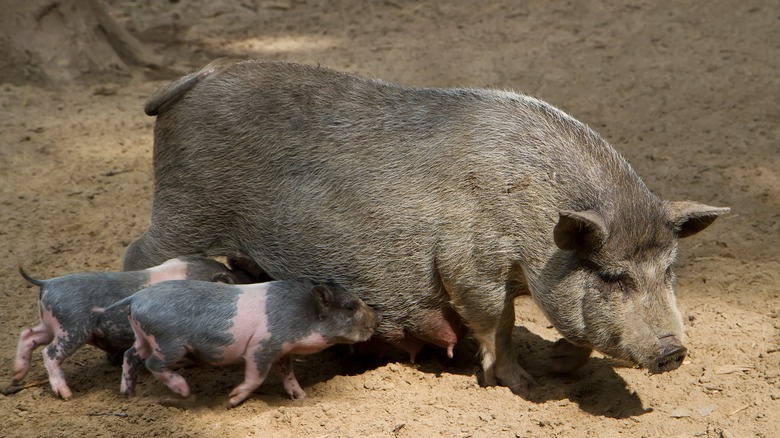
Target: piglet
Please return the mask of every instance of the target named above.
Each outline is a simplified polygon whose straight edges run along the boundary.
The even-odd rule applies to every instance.
[[[129,396],[133,394],[137,373],[142,361],[155,377],[163,382],[174,392],[184,397],[190,394],[187,381],[173,369],[185,358],[216,366],[245,362],[245,380],[231,391],[227,408],[233,408],[245,400],[263,383],[272,365],[282,377],[286,392],[293,399],[304,398],[305,394],[294,375],[290,355],[315,353],[337,343],[354,343],[370,339],[381,317],[354,294],[333,283],[315,283],[304,278],[247,285],[231,285],[196,281],[166,282],[151,286],[115,304],[118,308],[129,304],[129,320],[136,337],[135,344],[125,353],[120,391]]]
[[[53,391],[63,399],[69,399],[72,395],[71,389],[67,386],[61,366],[64,360],[85,344],[94,345],[106,351],[109,357],[123,352],[133,344],[134,336],[126,317],[126,310],[116,309],[112,312],[105,312],[106,307],[152,284],[170,280],[193,279],[234,283],[251,281],[251,277],[245,272],[229,269],[218,261],[198,256],[189,256],[169,260],[158,266],[139,271],[75,273],[41,281],[30,277],[19,264],[19,271],[24,279],[40,288],[38,305],[41,322],[36,326],[23,331],[20,336],[14,366],[13,383],[19,383],[29,371],[32,352],[38,346],[48,344],[42,354]]]

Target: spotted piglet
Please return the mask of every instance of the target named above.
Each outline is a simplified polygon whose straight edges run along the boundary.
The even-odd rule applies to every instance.
[[[109,358],[122,353],[134,343],[133,332],[126,317],[126,310],[115,309],[111,312],[105,312],[106,307],[146,287],[163,281],[189,279],[235,283],[251,282],[251,277],[242,271],[229,269],[221,263],[205,257],[191,256],[169,260],[158,266],[139,271],[75,273],[45,280],[31,278],[19,265],[19,270],[24,279],[40,288],[39,303],[40,324],[23,331],[20,336],[14,366],[13,383],[19,383],[29,371],[32,352],[37,346],[48,344],[42,353],[52,390],[63,399],[69,399],[73,394],[67,385],[61,366],[64,360],[85,344],[94,345],[106,351]]]
[[[305,394],[294,376],[290,355],[315,353],[337,343],[353,343],[367,340],[373,333],[380,320],[379,315],[355,295],[332,283],[315,283],[305,278],[248,285],[232,285],[194,281],[166,282],[149,287],[114,305],[129,305],[129,320],[136,337],[135,344],[125,354],[120,391],[132,396],[139,366],[143,361],[153,375],[176,393],[186,398],[190,393],[187,381],[173,370],[185,357],[216,366],[245,362],[245,380],[231,391],[227,408],[235,407],[249,397],[263,382],[272,366],[281,374],[286,392],[294,399],[304,398]]]

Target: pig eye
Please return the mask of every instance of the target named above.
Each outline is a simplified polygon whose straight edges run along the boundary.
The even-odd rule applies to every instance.
[[[675,279],[675,275],[671,267],[668,267],[665,272],[665,278],[667,282],[673,282]]]
[[[618,288],[623,293],[627,292],[624,286],[626,279],[625,274],[621,273],[617,273],[601,272],[598,277],[607,285]]]
[[[353,311],[357,309],[357,303],[354,301],[349,301],[351,302],[347,302],[344,307],[346,310]]]
[[[607,272],[602,272],[598,274],[600,275],[599,276],[602,281],[606,283],[619,283],[622,279],[622,274],[611,273]]]

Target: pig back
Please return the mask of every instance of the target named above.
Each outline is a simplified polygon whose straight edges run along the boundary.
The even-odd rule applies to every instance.
[[[473,281],[505,282],[515,261],[542,263],[554,250],[551,231],[560,209],[596,204],[609,195],[609,177],[618,185],[626,182],[643,195],[646,191],[622,158],[587,127],[542,102],[518,94],[487,90],[411,88],[321,68],[290,64],[252,61],[238,63],[198,83],[158,115],[155,131],[155,208],[180,217],[184,211],[212,240],[214,255],[239,248],[275,279],[303,276],[319,280],[334,279],[386,314],[385,327],[394,318],[407,321],[411,309],[440,307],[461,289],[468,289]]]

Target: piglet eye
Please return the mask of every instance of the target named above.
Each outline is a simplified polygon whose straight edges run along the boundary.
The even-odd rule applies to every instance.
[[[357,302],[353,301],[349,301],[351,302],[347,302],[344,307],[346,310],[353,311],[357,309]]]

